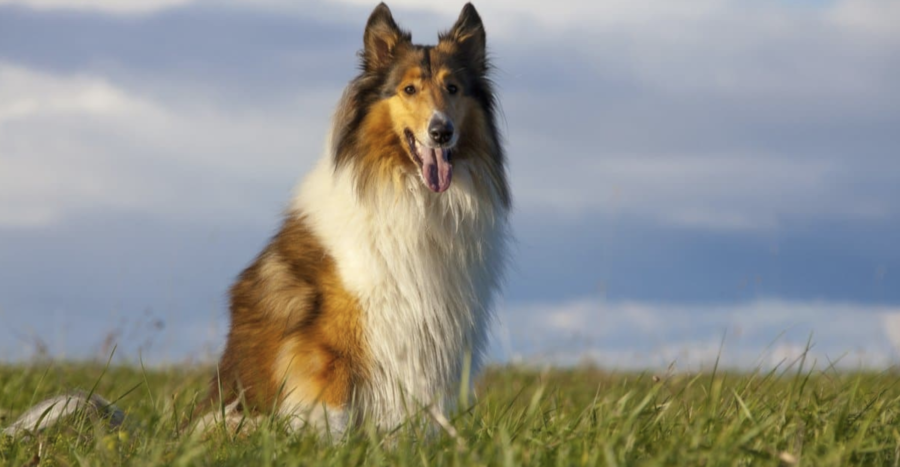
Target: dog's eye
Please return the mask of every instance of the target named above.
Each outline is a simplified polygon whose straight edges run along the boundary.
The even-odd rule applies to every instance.
[[[409,95],[412,95],[416,93],[416,89],[413,85],[409,85],[404,88],[404,92]]]
[[[458,88],[457,86],[453,84],[449,84],[447,87],[447,89],[448,93],[452,95],[457,93],[458,92]]]

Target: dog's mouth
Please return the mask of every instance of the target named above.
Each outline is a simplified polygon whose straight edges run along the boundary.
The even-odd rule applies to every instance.
[[[436,193],[441,193],[445,191],[449,188],[452,177],[452,165],[450,162],[452,149],[446,148],[434,148],[424,145],[417,140],[411,130],[407,129],[404,132],[413,158],[419,166],[423,182],[430,190]]]

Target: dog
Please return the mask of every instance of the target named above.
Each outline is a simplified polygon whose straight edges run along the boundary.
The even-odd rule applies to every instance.
[[[451,395],[458,391],[464,370],[477,371],[485,351],[495,298],[501,286],[510,236],[508,217],[511,207],[505,156],[496,120],[497,102],[492,83],[483,22],[472,4],[466,4],[454,25],[432,46],[414,45],[410,33],[398,27],[388,6],[381,2],[370,15],[364,31],[359,75],[348,84],[338,105],[322,159],[299,186],[279,231],[230,289],[230,327],[227,342],[197,423],[201,429],[223,421],[232,423],[273,411],[288,418],[292,427],[311,426],[337,434],[367,421],[382,429],[393,429],[421,408],[440,415],[452,408]]]

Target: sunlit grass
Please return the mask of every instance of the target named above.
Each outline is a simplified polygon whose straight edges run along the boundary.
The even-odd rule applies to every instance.
[[[361,428],[339,442],[329,442],[309,433],[286,433],[276,420],[240,437],[221,430],[200,438],[179,428],[195,400],[201,396],[211,371],[207,368],[176,368],[144,371],[137,367],[106,368],[99,364],[41,364],[0,368],[0,425],[5,426],[31,404],[70,388],[94,389],[109,398],[128,414],[119,430],[111,430],[102,422],[84,416],[32,437],[0,439],[0,465],[337,465],[708,465],[866,465],[897,465],[900,446],[900,376],[896,373],[838,372],[831,369],[804,368],[798,364],[769,372],[656,375],[649,373],[609,373],[590,368],[542,371],[518,368],[491,368],[476,382],[477,403],[449,417],[457,438],[416,425],[389,434]]]

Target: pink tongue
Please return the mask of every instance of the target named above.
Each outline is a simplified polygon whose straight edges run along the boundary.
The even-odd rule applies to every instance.
[[[419,147],[419,151],[423,162],[422,169],[424,178],[429,189],[435,192],[440,193],[445,192],[451,183],[452,173],[452,165],[447,159],[449,155],[449,150],[438,148],[434,149],[423,147]]]

